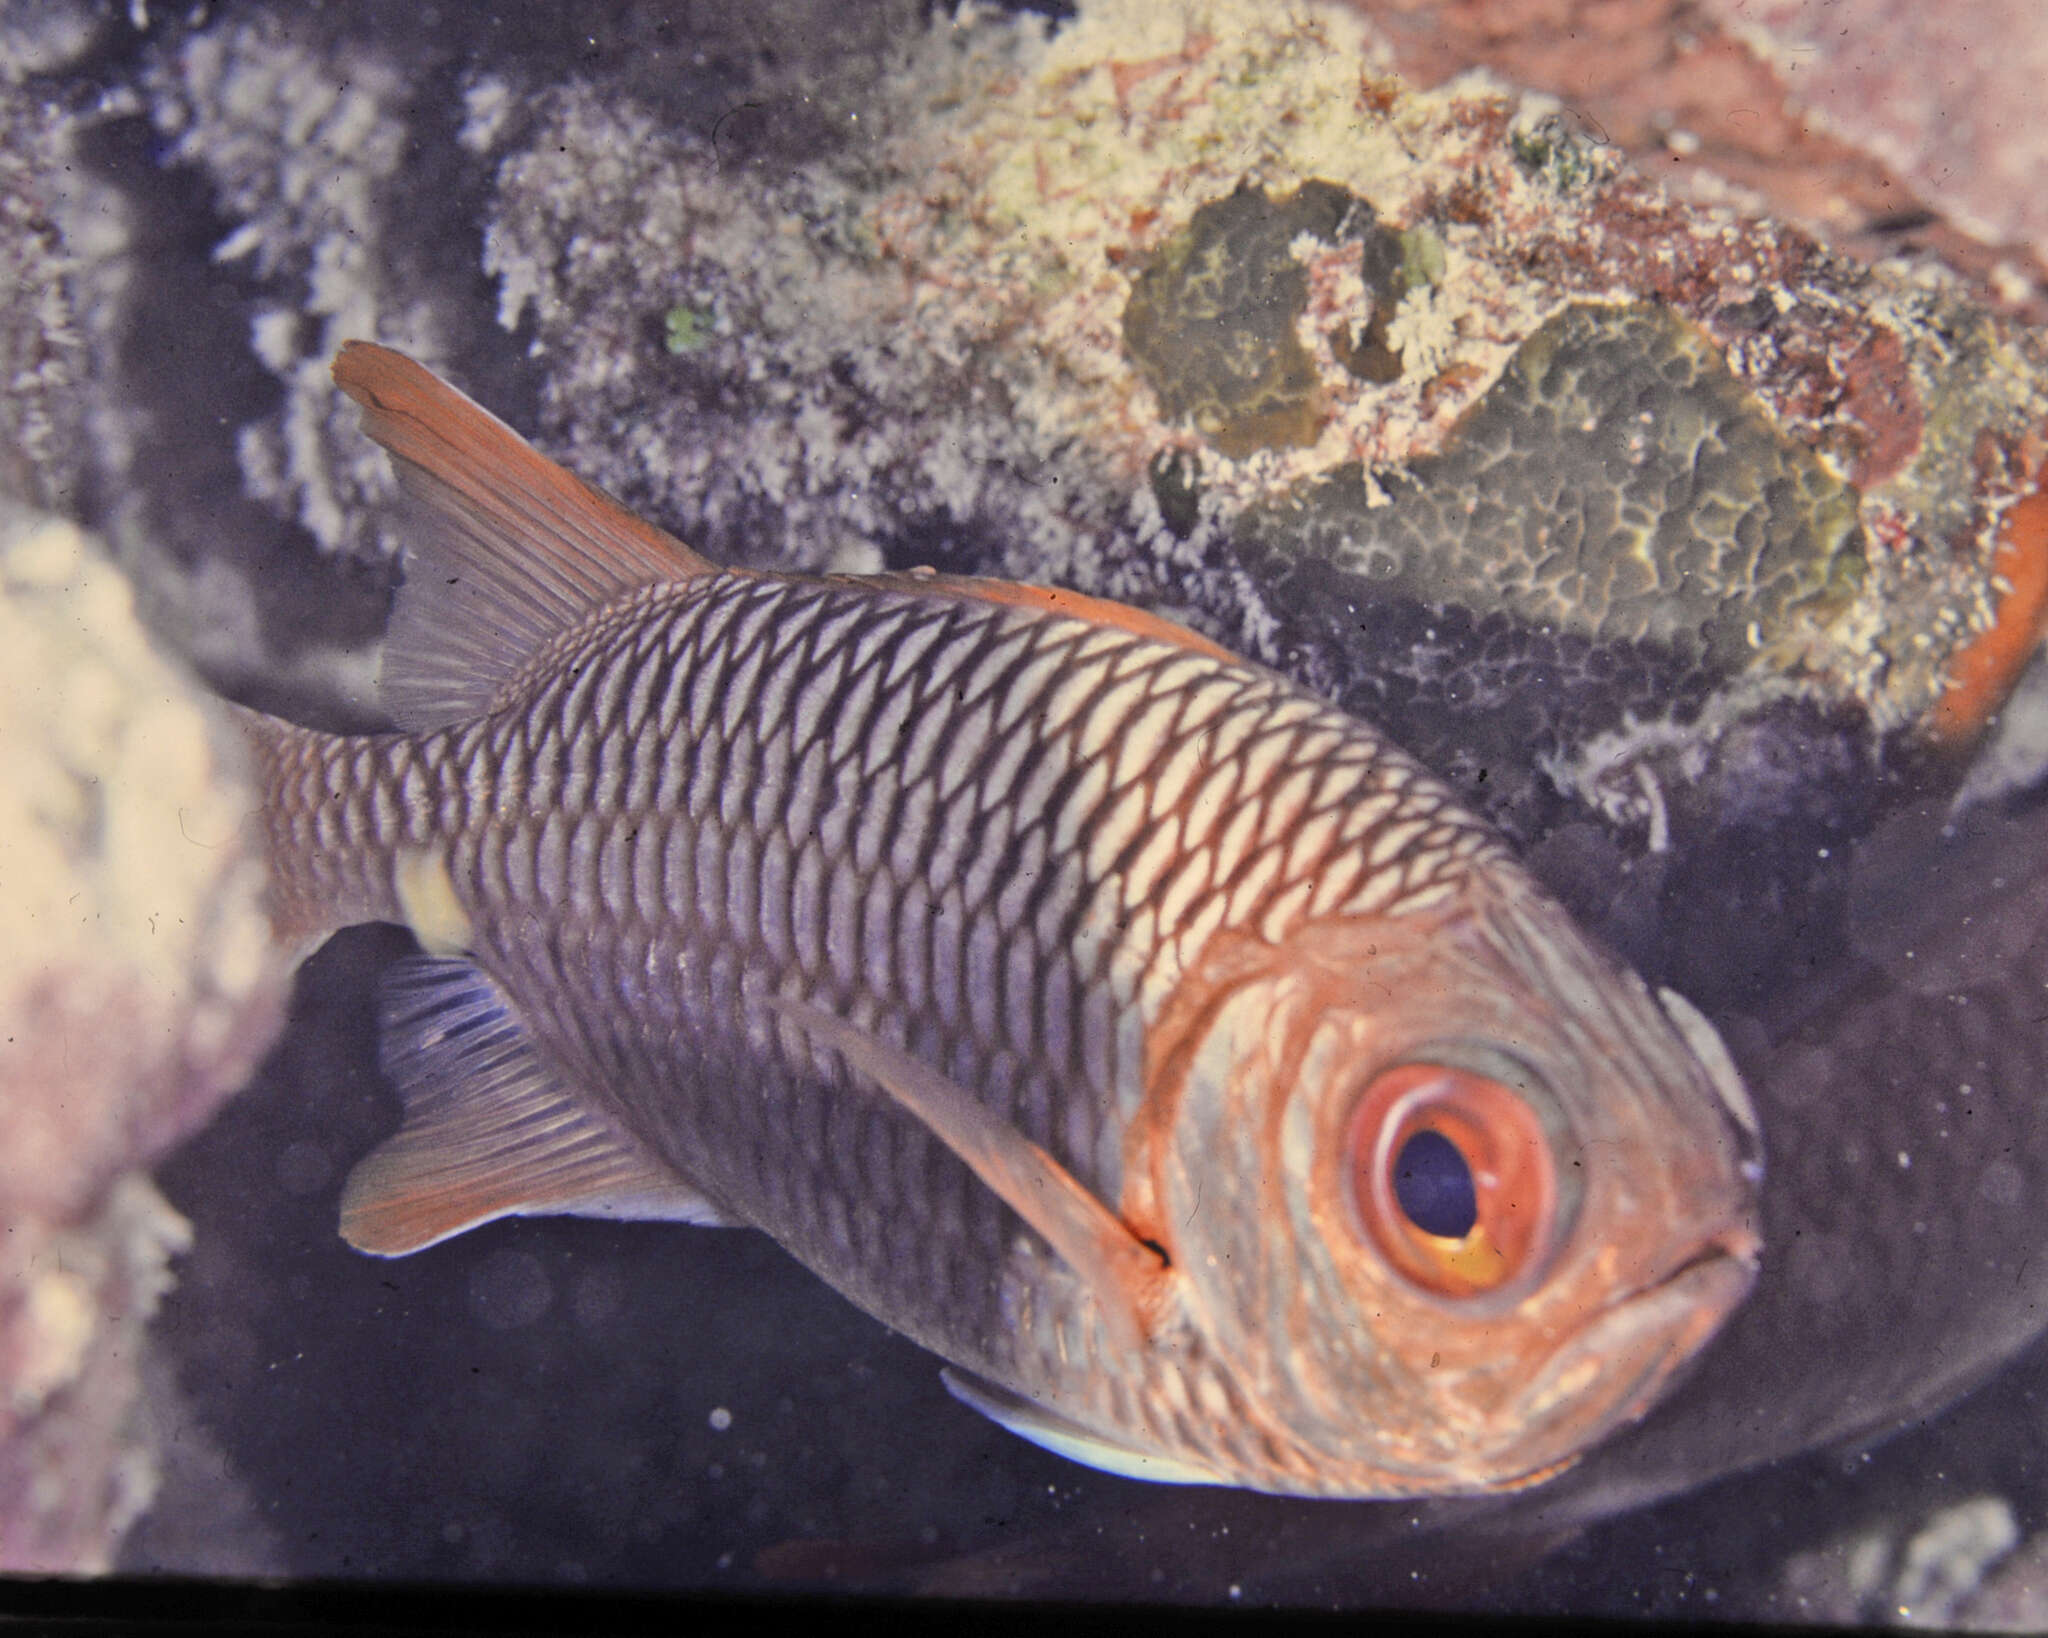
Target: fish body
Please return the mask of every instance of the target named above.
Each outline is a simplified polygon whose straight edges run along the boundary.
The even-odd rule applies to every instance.
[[[1756,1138],[1736,1074],[1704,1019],[1597,952],[1445,788],[1367,726],[1165,621],[1067,593],[926,575],[804,577],[718,570],[539,457],[499,423],[396,353],[352,343],[336,375],[446,529],[410,560],[386,664],[399,733],[343,738],[250,718],[265,784],[276,927],[294,938],[373,918],[407,922],[426,948],[388,981],[385,1056],[409,1119],[350,1179],[343,1231],[363,1249],[397,1255],[508,1212],[574,1211],[759,1227],[853,1300],[951,1361],[954,1392],[1028,1438],[1119,1473],[1298,1494],[1378,1496],[1514,1487],[1548,1475],[1647,1405],[1744,1296],[1755,1270]]]

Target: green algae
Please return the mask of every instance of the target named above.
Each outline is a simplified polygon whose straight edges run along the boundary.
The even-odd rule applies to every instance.
[[[1247,184],[1195,211],[1186,229],[1167,242],[1134,281],[1121,328],[1126,351],[1157,396],[1165,419],[1191,422],[1222,454],[1239,459],[1260,448],[1301,447],[1315,442],[1326,412],[1315,366],[1295,333],[1309,293],[1307,273],[1290,248],[1302,234],[1333,244],[1373,224],[1371,207],[1334,183],[1311,181],[1276,199]]]
[[[674,357],[699,351],[711,341],[715,333],[715,313],[683,304],[668,309],[663,316],[663,342],[665,350]]]
[[[1284,560],[1317,553],[1363,593],[1510,613],[1530,625],[1609,641],[1652,642],[1731,671],[1840,615],[1859,586],[1864,561],[1856,492],[1777,427],[1764,407],[1732,374],[1712,340],[1664,307],[1572,305],[1551,318],[1523,343],[1500,378],[1453,429],[1440,452],[1378,479],[1385,504],[1357,466],[1246,516],[1245,537]]]

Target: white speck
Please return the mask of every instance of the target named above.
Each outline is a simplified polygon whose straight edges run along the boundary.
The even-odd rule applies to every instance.
[[[732,1413],[724,1406],[714,1407],[707,1419],[712,1430],[721,1433],[729,1430],[733,1421]]]
[[[1900,1150],[1897,1157],[1898,1166],[1902,1170],[1910,1169],[1911,1161],[1908,1151]]]
[[[1389,324],[1386,337],[1389,348],[1401,356],[1404,370],[1420,380],[1435,374],[1451,356],[1457,343],[1457,325],[1446,304],[1438,301],[1434,290],[1419,288],[1404,295]]]
[[[237,260],[250,254],[262,243],[263,235],[261,227],[254,223],[246,223],[222,240],[213,250],[212,259],[217,263],[225,263]]]
[[[2016,306],[2031,298],[2034,293],[2034,283],[2019,267],[2008,261],[2000,261],[1994,265],[1988,276],[1993,289],[2004,301]]]
[[[1660,786],[1647,765],[1638,764],[1635,770],[1638,787],[1642,792],[1647,809],[1649,827],[1647,845],[1651,854],[1662,854],[1669,849],[1668,817]]]

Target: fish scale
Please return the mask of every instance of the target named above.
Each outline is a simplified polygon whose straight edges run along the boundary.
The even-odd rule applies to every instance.
[[[926,1209],[905,1181],[939,1174],[981,1253],[973,1267],[951,1270],[938,1305],[926,1280],[889,1294],[912,1333],[934,1330],[966,1291],[991,1304],[1001,1271],[987,1259],[1019,1225],[916,1125],[882,1099],[866,1099],[865,1117],[894,1134],[882,1171],[799,1154],[807,1188],[752,1205],[789,1163],[761,1116],[789,1103],[811,1119],[809,1087],[836,1081],[821,1055],[783,1039],[766,1077],[734,1026],[734,999],[776,990],[815,1000],[940,1063],[1107,1199],[1120,1190],[1117,1138],[1144,1095],[1140,1031],[1164,998],[1159,976],[1193,967],[1201,952],[1175,944],[1181,928],[1251,923],[1348,849],[1359,896],[1396,915],[1445,868],[1499,846],[1361,723],[1309,706],[1271,679],[1144,638],[965,601],[908,599],[825,583],[720,576],[648,591],[562,644],[533,671],[549,675],[482,725],[428,736],[321,741],[299,788],[353,791],[321,861],[365,885],[355,914],[399,915],[395,896],[373,891],[402,846],[423,844],[422,809],[459,820],[437,833],[485,965],[568,1073],[715,1197],[866,1291],[917,1265],[871,1234],[840,1244],[851,1203],[882,1185],[907,1224]],[[1206,834],[1171,919],[1159,912],[1175,879],[1155,869],[1149,896],[1126,896],[1129,870],[1189,815],[1151,807],[1152,788],[1204,734],[1224,737],[1243,768],[1212,787]],[[1307,752],[1301,779],[1326,783],[1325,806],[1360,786],[1393,795],[1379,826],[1305,849],[1294,831],[1265,825],[1269,789],[1297,810],[1306,797],[1276,774]],[[607,1003],[624,970],[674,976],[664,1031],[646,1027],[661,990],[628,1019]],[[917,747],[877,786],[856,765],[879,736],[853,715],[862,706]],[[1053,858],[1005,912],[1006,859]],[[609,847],[632,879],[608,900],[596,860]],[[539,920],[562,930],[551,960],[516,934]],[[691,701],[683,717],[622,711],[622,701]],[[675,1072],[714,1045],[721,1076]],[[1391,833],[1405,846],[1369,870],[1362,862]],[[783,802],[797,792],[820,804],[783,824]],[[619,849],[621,830],[659,835],[659,847]],[[665,806],[627,807],[627,792],[662,790]],[[1161,727],[1160,703],[1195,725],[1182,735]],[[1119,1004],[1109,1017],[1088,1004],[1106,983]],[[704,982],[720,955],[731,964],[725,985]],[[1414,845],[1434,821],[1442,833],[1426,853]],[[890,949],[894,961],[859,960],[869,946]]]
[[[387,979],[385,1064],[406,1102],[406,1124],[351,1174],[343,1230],[362,1248],[396,1256],[507,1213],[573,1211],[758,1226],[856,1302],[947,1357],[959,1396],[1025,1437],[1119,1473],[1314,1494],[1391,1495],[1528,1482],[1641,1408],[1746,1291],[1754,1270],[1753,1153],[1739,1081],[1706,1021],[1595,952],[1449,792],[1367,726],[1158,618],[1059,591],[921,574],[823,578],[720,571],[535,454],[507,428],[396,353],[351,343],[335,372],[432,515],[456,527],[409,568],[386,644],[384,694],[408,732],[347,739],[246,718],[264,772],[274,925],[299,938],[362,919],[405,920],[425,949]],[[1447,1133],[1475,1202],[1470,1226],[1447,1235],[1414,1216],[1396,1171],[1417,1132]]]

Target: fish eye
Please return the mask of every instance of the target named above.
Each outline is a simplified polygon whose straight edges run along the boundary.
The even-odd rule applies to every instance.
[[[1440,1131],[1426,1127],[1405,1140],[1394,1160],[1393,1187],[1397,1204],[1409,1223],[1432,1237],[1462,1239],[1471,1232],[1477,1221],[1476,1185],[1468,1162],[1455,1144]]]
[[[1554,1237],[1559,1194],[1550,1139],[1536,1110],[1524,1095],[1498,1079],[1450,1064],[1407,1063],[1380,1072],[1365,1087],[1351,1118],[1347,1154],[1353,1198],[1361,1223],[1372,1243],[1407,1280],[1434,1296],[1463,1297],[1495,1292],[1530,1274],[1546,1256]]]

